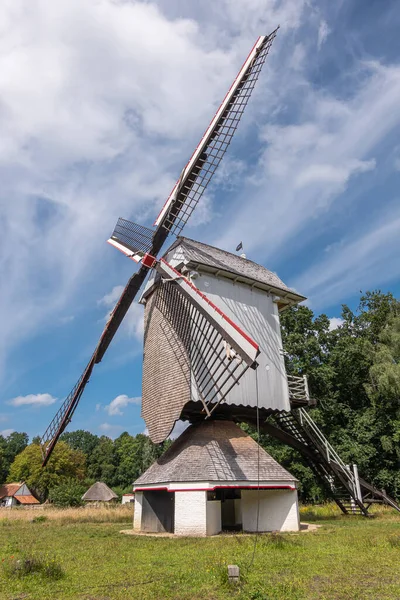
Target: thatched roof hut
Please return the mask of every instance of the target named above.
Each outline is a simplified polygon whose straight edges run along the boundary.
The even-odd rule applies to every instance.
[[[117,500],[118,496],[103,482],[97,482],[92,485],[82,497],[85,502],[109,502]]]

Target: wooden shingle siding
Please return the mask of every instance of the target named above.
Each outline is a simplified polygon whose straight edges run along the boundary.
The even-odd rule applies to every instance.
[[[280,465],[247,434],[232,421],[217,421],[205,421],[197,425],[190,426],[152,466],[135,481],[135,486],[154,485],[172,482],[241,482],[245,488],[247,482],[257,482],[258,474],[262,483],[271,481],[295,485],[295,478]]]
[[[159,443],[166,439],[172,430],[176,420],[179,419],[183,407],[190,399],[190,367],[187,355],[183,345],[173,332],[171,327],[156,305],[156,291],[148,298],[145,309],[145,331],[143,369],[142,416],[145,420],[152,442]]]

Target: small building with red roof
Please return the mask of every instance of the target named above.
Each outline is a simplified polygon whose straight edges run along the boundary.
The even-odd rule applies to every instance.
[[[0,507],[13,507],[23,505],[23,506],[36,505],[40,504],[38,500],[33,495],[25,483],[18,482],[20,483],[9,483],[0,485]]]

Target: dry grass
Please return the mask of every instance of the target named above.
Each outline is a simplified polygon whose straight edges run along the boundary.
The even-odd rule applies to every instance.
[[[69,523],[126,523],[133,519],[133,504],[126,504],[124,505],[114,505],[86,506],[79,508],[56,508],[49,505],[45,505],[35,508],[24,508],[26,507],[8,509],[4,508],[0,510],[0,526],[5,526],[14,521],[30,521],[34,522],[45,521],[55,521],[62,524]]]

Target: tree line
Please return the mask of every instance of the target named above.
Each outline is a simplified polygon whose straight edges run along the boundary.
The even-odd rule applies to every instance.
[[[316,317],[310,308],[302,306],[289,309],[281,315],[282,334],[287,372],[296,375],[307,374],[311,394],[317,401],[317,407],[310,410],[312,416],[346,463],[357,463],[361,477],[400,499],[400,303],[391,293],[369,292],[361,296],[358,310],[354,312],[343,304],[339,328],[331,330],[329,318],[323,314]],[[42,501],[48,498],[61,504],[75,502],[93,481],[102,480],[119,493],[132,490],[132,482],[158,458],[170,444],[170,439],[160,446],[154,444],[143,434],[132,436],[125,431],[116,440],[80,430],[63,434],[46,468],[42,470],[40,449],[37,438],[29,445],[26,433],[13,433],[6,438],[0,436],[0,481],[26,481]],[[303,501],[318,502],[325,500],[325,495],[308,466],[294,450],[263,434],[261,445],[300,481],[300,496]],[[242,426],[254,436],[254,430],[247,426]]]
[[[34,494],[42,501],[49,500],[62,505],[79,505],[82,494],[96,481],[102,481],[109,485],[120,497],[123,493],[132,491],[132,483],[143,472],[162,454],[171,442],[168,440],[160,445],[153,444],[148,436],[141,434],[133,436],[126,431],[114,440],[104,435],[98,436],[82,429],[62,434],[46,467],[42,469],[42,457],[39,438],[34,438],[31,444],[28,444],[28,436],[24,433],[13,433],[6,438],[0,436],[0,448],[1,482],[10,481],[25,481]]]
[[[315,317],[312,310],[305,306],[298,306],[284,312],[281,316],[283,342],[287,372],[296,375],[307,374],[311,396],[318,402],[316,407],[309,412],[346,464],[357,463],[361,477],[400,500],[400,302],[390,293],[386,294],[376,291],[361,295],[358,309],[355,313],[343,304],[341,314],[342,324],[330,331],[330,321],[325,314]],[[311,470],[294,450],[264,435],[261,443],[269,453],[300,480],[302,501],[317,502],[325,499],[325,494],[318,484]]]

